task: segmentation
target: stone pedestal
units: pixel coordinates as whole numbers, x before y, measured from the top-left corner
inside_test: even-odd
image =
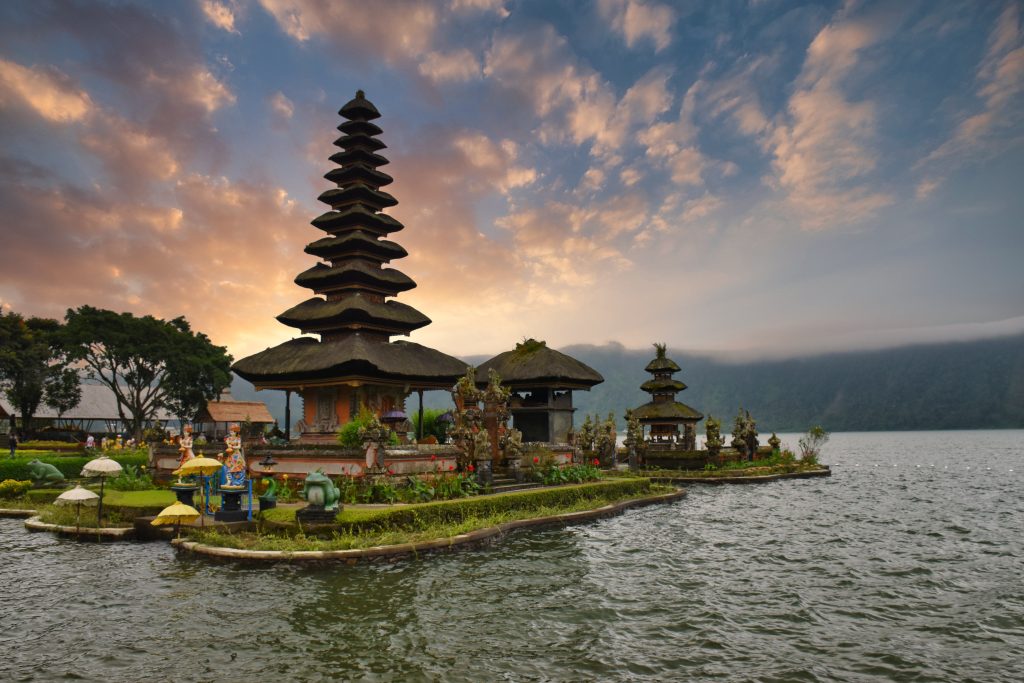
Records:
[[[489,485],[493,483],[493,474],[492,461],[489,459],[476,460],[476,477],[479,484],[484,485]]]
[[[338,509],[329,510],[319,506],[314,506],[310,505],[297,511],[296,516],[297,521],[304,524],[326,524],[333,523],[340,510],[340,506]]]
[[[242,509],[241,502],[242,493],[246,493],[247,489],[243,488],[232,488],[222,487],[220,491],[221,495],[221,507],[214,515],[214,519],[218,521],[231,522],[246,521],[248,514],[247,510]]]
[[[187,506],[195,507],[194,497],[198,487],[190,484],[191,485],[172,485],[170,488],[175,494],[177,501]]]

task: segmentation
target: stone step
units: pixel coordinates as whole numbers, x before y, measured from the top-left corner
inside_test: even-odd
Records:
[[[536,482],[513,483],[506,484],[500,484],[495,483],[491,488],[492,493],[504,493],[512,491],[532,489],[543,486],[543,484]]]

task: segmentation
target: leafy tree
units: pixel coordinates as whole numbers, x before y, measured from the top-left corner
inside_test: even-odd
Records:
[[[66,332],[74,357],[84,362],[91,376],[112,390],[117,400],[119,416],[136,438],[141,440],[143,428],[161,407],[168,407],[177,414],[192,418],[207,400],[211,400],[230,383],[231,358],[224,347],[213,345],[205,334],[193,332],[183,316],[167,321],[148,316],[136,317],[130,313],[123,313],[83,306],[66,313]]]
[[[45,383],[45,403],[57,413],[58,423],[65,413],[77,406],[81,400],[82,393],[79,372],[72,368],[64,368],[64,369],[52,372]]]
[[[829,441],[830,435],[822,426],[818,425],[811,428],[799,441],[799,447],[801,451],[801,460],[806,463],[812,464],[817,462],[822,447]]]
[[[19,314],[11,312],[6,314],[0,314],[0,387],[21,416],[22,428],[28,428],[33,415],[46,395],[51,391],[65,411],[77,405],[79,399],[73,395],[79,393],[77,373],[67,367],[70,360],[65,344],[60,323],[54,320],[34,317],[26,319]]]
[[[424,409],[423,414],[423,424],[422,437],[434,436],[440,443],[444,443],[446,436],[447,428],[447,424],[437,419],[447,411],[440,409]],[[413,434],[420,434],[419,421],[419,413],[417,412],[412,415],[412,420],[414,427]]]

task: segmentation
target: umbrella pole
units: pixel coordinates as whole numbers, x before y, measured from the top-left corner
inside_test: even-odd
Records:
[[[81,541],[80,532],[80,520],[81,506],[81,502],[76,503],[76,540],[80,542]]]
[[[100,478],[101,486],[98,504],[98,508],[97,527],[101,529],[102,523],[102,512],[103,502],[104,482],[104,478],[101,474]]]
[[[204,501],[200,516],[201,524],[201,528],[205,528],[205,517],[206,513],[209,508],[209,492],[207,487],[206,476],[201,473],[200,475],[203,488],[203,497]]]

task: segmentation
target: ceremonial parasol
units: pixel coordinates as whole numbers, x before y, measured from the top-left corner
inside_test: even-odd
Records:
[[[76,537],[80,531],[80,514],[82,504],[90,505],[98,501],[99,495],[80,486],[76,487],[65,492],[58,496],[54,503],[57,505],[76,505]]]
[[[107,456],[103,456],[88,462],[83,468],[80,476],[85,477],[100,477],[100,490],[98,504],[97,528],[101,528],[103,490],[104,488],[104,481],[107,476],[112,476],[120,474],[123,470],[121,465]]]
[[[171,474],[180,476],[199,475],[204,478],[203,485],[204,499],[203,506],[208,509],[208,493],[205,483],[205,476],[211,474],[220,470],[223,465],[220,461],[208,457],[200,456],[189,460]],[[201,525],[205,525],[205,515],[200,515]]]
[[[180,525],[182,522],[191,523],[202,517],[201,513],[193,507],[180,502],[176,502],[161,511],[151,522],[152,525],[162,525],[175,524],[177,536],[180,538]]]

